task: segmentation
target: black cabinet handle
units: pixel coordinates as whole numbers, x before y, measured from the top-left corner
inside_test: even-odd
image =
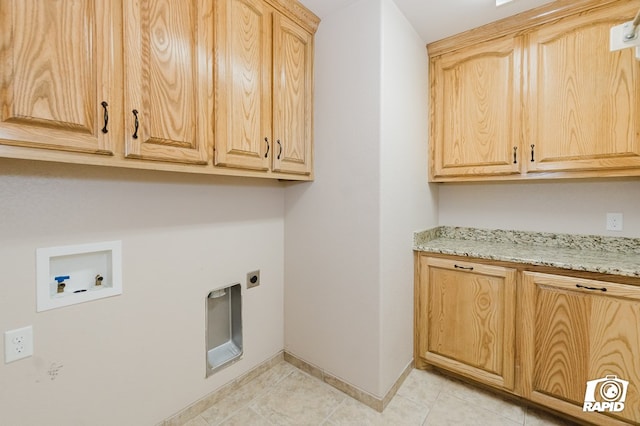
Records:
[[[580,284],[576,284],[576,287],[582,289],[594,291],[598,291],[605,292],[607,291],[607,288],[603,287],[599,288],[600,287],[593,287],[585,286]]]
[[[531,162],[535,162],[534,153],[534,149],[535,145],[533,143],[531,146]]]
[[[264,138],[266,139],[264,139],[266,143],[267,147],[267,149],[264,157],[267,158],[269,153],[270,147],[269,142],[267,137]]]
[[[133,135],[133,139],[138,139],[139,121],[138,115],[138,111],[135,109],[131,112],[134,114],[135,118],[135,130]]]
[[[517,149],[518,149],[517,147],[513,147],[513,164],[517,164]]]
[[[277,158],[279,160],[280,160],[282,152],[282,145],[279,139],[278,138],[277,143],[279,147],[279,152]]]
[[[475,269],[472,267],[466,267],[455,264],[454,267],[457,269],[473,271]]]
[[[108,129],[107,127],[109,118],[108,113],[108,102],[104,101],[100,103],[103,108],[103,113],[104,127],[101,129],[102,133],[108,133]]]

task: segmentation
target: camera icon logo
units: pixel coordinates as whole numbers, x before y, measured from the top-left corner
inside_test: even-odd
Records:
[[[603,412],[607,411],[612,412],[619,412],[624,410],[624,404],[626,397],[629,382],[618,378],[616,375],[608,375],[603,378],[589,381],[586,384],[585,399],[583,407],[583,411],[588,412]]]

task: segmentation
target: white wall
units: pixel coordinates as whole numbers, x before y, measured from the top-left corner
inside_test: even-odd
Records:
[[[533,231],[604,235],[640,238],[640,179],[615,179],[596,181],[555,181],[532,183],[454,184],[441,185],[439,192],[439,216],[441,225],[460,226],[468,226],[493,229],[511,229]],[[624,228],[622,232],[605,231],[606,212],[624,213]]]
[[[382,0],[382,76],[380,166],[381,173],[380,188],[380,275],[381,291],[380,295],[381,311],[380,319],[381,339],[380,391],[384,394],[389,390],[403,370],[413,359],[413,257],[412,249],[413,232],[437,225],[437,185],[428,186],[427,162],[428,120],[428,57],[424,43],[392,0]]]
[[[2,424],[105,424],[136,425],[157,423],[279,352],[283,346],[284,188],[274,182],[53,164],[1,159],[0,164],[0,272],[0,331],[33,325],[35,352],[33,357],[0,366],[0,416]],[[124,295],[40,313],[35,312],[35,248],[122,239]],[[208,290],[241,281],[243,285],[245,354],[243,360],[205,380],[204,306]],[[245,273],[260,268],[262,286],[245,291]],[[50,374],[58,366],[59,370],[55,378]]]
[[[309,185],[294,184],[286,189],[285,232],[285,349],[299,357],[326,370],[352,384],[370,392],[378,390],[379,343],[379,215],[380,65],[380,7],[379,0],[357,2],[323,19],[315,38],[315,181]]]
[[[412,358],[412,302],[413,272],[411,247],[413,231],[436,224],[434,201],[426,182],[426,94],[427,88],[426,49],[391,0],[360,0],[324,18],[316,37],[315,116],[315,182],[310,185],[291,185],[286,189],[285,239],[285,349],[372,395],[382,398]]]

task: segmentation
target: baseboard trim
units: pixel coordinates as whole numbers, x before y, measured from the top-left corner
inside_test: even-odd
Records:
[[[271,358],[258,365],[252,369],[226,384],[165,420],[161,422],[158,426],[179,426],[196,417],[217,402],[236,391],[245,384],[284,360],[284,355],[282,350]]]
[[[348,383],[286,351],[282,351],[235,379],[219,388],[158,424],[158,426],[179,426],[194,418],[216,403],[234,392],[247,383],[284,360],[302,371],[313,376],[377,411],[382,412],[393,398],[404,381],[413,368],[413,359],[407,366],[391,388],[382,399],[368,393]]]
[[[375,396],[352,385],[342,380],[314,365],[286,351],[284,353],[284,360],[301,370],[321,380],[371,408],[379,412],[383,411],[395,395],[406,378],[413,368],[413,360],[407,365],[400,376],[391,388],[382,399]]]

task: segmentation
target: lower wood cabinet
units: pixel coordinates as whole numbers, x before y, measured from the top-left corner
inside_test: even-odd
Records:
[[[522,306],[521,355],[523,387],[523,396],[533,401],[597,424],[616,424],[613,419],[639,424],[640,415],[640,287],[545,274],[524,272],[522,284]],[[623,411],[610,411],[606,415],[583,411],[587,393],[591,393],[595,401],[624,402]],[[599,382],[587,392],[587,382],[594,380]],[[619,379],[629,383],[625,386]],[[607,382],[610,387],[607,395]]]
[[[506,389],[513,389],[514,375],[516,270],[512,269],[453,260],[421,257],[420,264],[419,297],[416,302],[419,318],[416,324],[419,344],[418,355],[428,363],[446,368],[468,377]]]
[[[547,273],[551,268],[539,268],[523,265],[489,261],[471,262],[466,258],[431,256],[427,253],[416,253],[415,308],[415,362],[418,369],[433,365],[586,422],[603,425],[640,424],[640,285],[627,284],[636,281],[624,279],[625,284],[611,281],[611,276],[606,276],[607,281],[571,276],[571,271],[561,271],[562,275]]]

